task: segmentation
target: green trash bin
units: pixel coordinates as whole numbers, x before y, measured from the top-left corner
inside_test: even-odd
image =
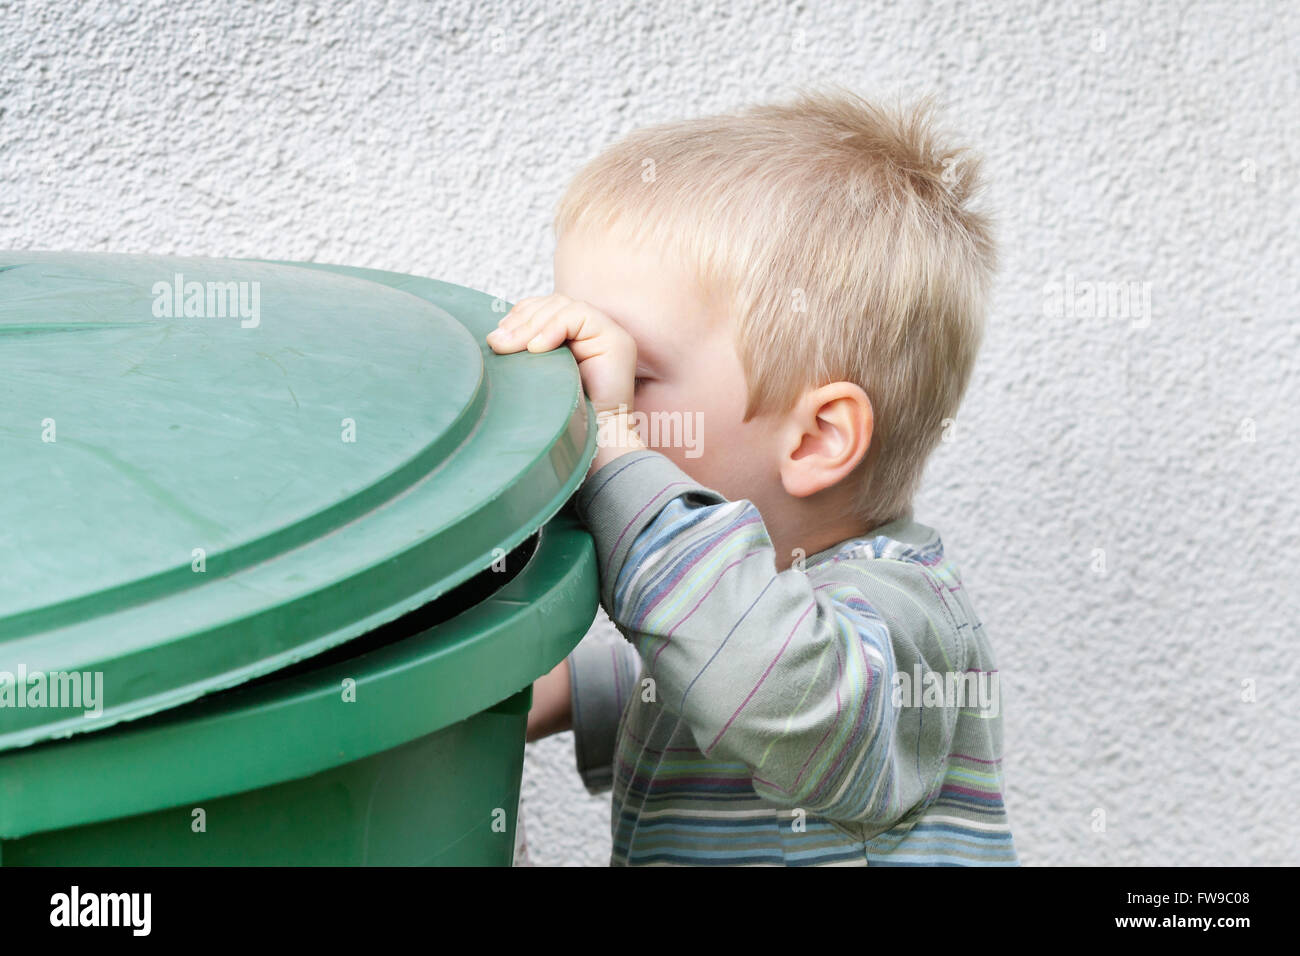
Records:
[[[8,494],[0,503],[0,858],[4,865],[510,864],[531,684],[572,651],[594,618],[598,595],[593,544],[567,505],[594,454],[595,426],[569,352],[496,356],[483,341],[505,307],[482,293],[434,280],[369,270],[298,263],[85,254],[17,253],[0,256],[0,448]]]

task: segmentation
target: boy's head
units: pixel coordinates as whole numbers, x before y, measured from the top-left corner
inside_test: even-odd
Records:
[[[846,92],[804,93],[793,102],[645,128],[632,133],[582,168],[556,212],[555,291],[589,302],[626,327],[638,345],[636,412],[691,415],[703,424],[701,454],[664,438],[655,446],[705,486],[755,503],[769,525],[778,514],[790,528],[825,530],[828,547],[840,527],[860,533],[907,513],[925,463],[965,392],[980,341],[985,303],[997,261],[988,218],[970,205],[980,186],[978,160],[938,141],[930,125],[931,103],[891,112]]]

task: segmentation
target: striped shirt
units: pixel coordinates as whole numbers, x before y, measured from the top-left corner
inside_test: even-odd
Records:
[[[599,561],[601,602],[623,639],[609,646],[587,638],[569,655],[577,767],[590,794],[612,789],[612,865],[1018,865],[1003,799],[1001,697],[992,650],[936,532],[907,516],[777,571],[774,549],[757,509],[747,500],[730,501],[695,482],[663,454],[648,449],[621,455],[592,474],[574,498],[575,511],[592,533]]]

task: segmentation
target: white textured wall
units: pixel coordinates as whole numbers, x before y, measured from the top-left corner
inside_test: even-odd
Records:
[[[856,3],[320,3],[315,10],[279,3],[174,0],[146,4],[0,1],[0,247],[311,259],[428,274],[514,298],[550,291],[550,211],[567,179],[594,151],[634,126],[785,95],[798,83],[826,77],[870,94],[940,92],[955,127],[987,153],[1005,260],[983,357],[953,437],[935,457],[917,515],[940,529],[979,607],[1002,664],[1010,819],[1025,864],[1300,863],[1298,678],[1297,361],[1300,351],[1297,232],[1300,23],[1294,3]],[[607,863],[610,804],[581,790],[568,734],[529,747],[524,796],[531,855],[535,863]],[[1045,307],[1045,286],[1072,274],[1079,281],[1148,283],[1151,318],[1052,316]],[[1243,680],[1254,680],[1255,702],[1242,701]]]

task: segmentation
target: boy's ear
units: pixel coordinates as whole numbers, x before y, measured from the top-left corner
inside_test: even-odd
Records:
[[[855,383],[840,381],[807,392],[788,414],[783,430],[780,465],[781,479],[786,492],[795,497],[806,497],[836,484],[849,475],[866,456],[873,436],[874,420],[872,405],[864,390]]]

